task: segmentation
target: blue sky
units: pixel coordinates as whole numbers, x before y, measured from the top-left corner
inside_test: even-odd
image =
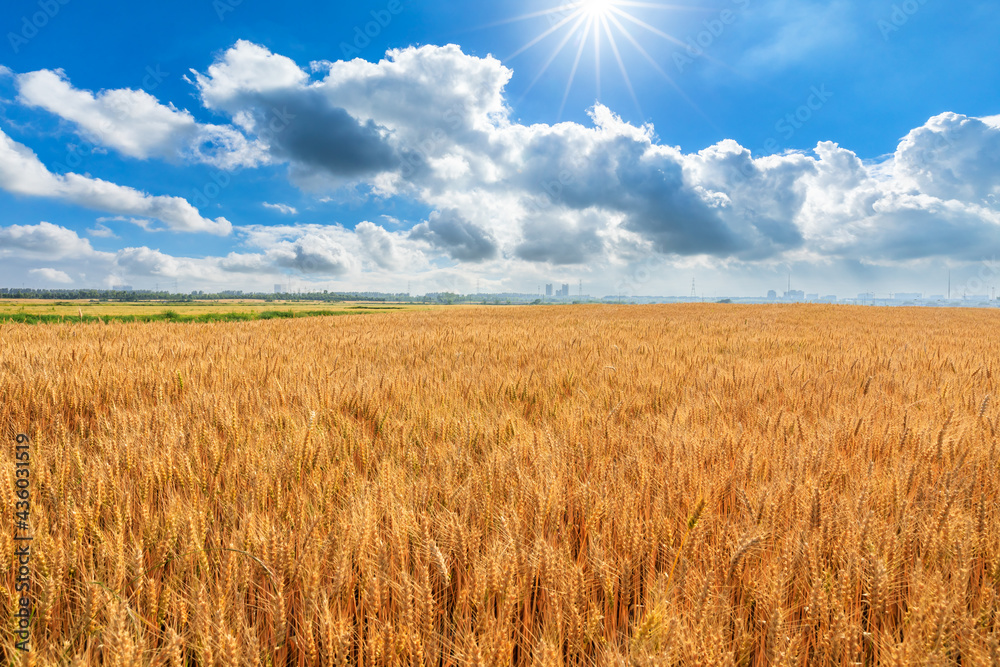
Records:
[[[995,3],[894,2],[721,0],[715,2],[437,3],[406,1],[327,3],[208,0],[150,3],[14,0],[0,12],[0,286],[178,285],[180,289],[269,289],[275,284],[345,290],[473,291],[535,291],[540,283],[584,281],[590,293],[687,294],[694,276],[708,295],[755,295],[783,287],[790,271],[801,290],[847,295],[870,290],[942,293],[949,269],[965,292],[986,293],[1000,277],[993,261],[1000,240],[1000,64],[996,47],[1000,10]]]

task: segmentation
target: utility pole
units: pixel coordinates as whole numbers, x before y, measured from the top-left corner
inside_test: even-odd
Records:
[[[951,300],[951,292],[952,294],[951,285],[951,272],[949,269],[948,278],[948,299]]]

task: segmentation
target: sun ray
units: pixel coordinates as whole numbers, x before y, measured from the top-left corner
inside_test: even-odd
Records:
[[[682,91],[675,81],[647,51],[631,33],[615,16],[611,15],[609,18],[633,46],[650,64],[655,70],[677,90]]]
[[[612,7],[612,11],[641,27],[688,50],[689,45],[661,31],[628,13]],[[705,53],[701,53],[701,57],[730,71],[738,75],[740,74],[727,64]]]
[[[649,0],[576,0],[570,3],[563,0],[561,4],[551,9],[532,12],[503,22],[508,23],[547,16],[552,25],[508,57],[513,59],[561,30],[566,30],[565,34],[558,36],[558,43],[528,86],[524,90],[519,99],[523,99],[539,82],[566,48],[570,40],[576,38],[579,42],[559,108],[558,120],[561,121],[569,97],[579,72],[584,52],[592,39],[596,100],[600,103],[603,93],[602,42],[605,38],[630,96],[640,117],[644,116],[636,87],[632,80],[626,58],[629,54],[623,52],[615,31],[619,32],[671,87],[701,116],[714,126],[711,120],[680,87],[677,82],[647,50],[622,20],[632,24],[675,46],[688,50],[689,45],[626,8],[675,11],[718,11],[711,8],[680,5]],[[729,66],[705,54],[699,54],[705,59],[731,70]]]
[[[715,123],[684,91],[676,82],[656,61],[636,39],[632,36],[631,32],[612,15],[610,19],[633,46],[686,102],[701,116],[707,120],[715,128]]]
[[[515,58],[537,44],[569,23],[578,14],[575,12],[566,17],[535,38],[507,57],[507,61]]]
[[[600,43],[600,32],[598,22],[599,15],[595,15],[595,19],[593,27],[593,31],[595,43],[595,66],[596,88],[596,98],[599,102],[601,98],[601,78],[600,55],[601,46]]]
[[[527,94],[537,83],[545,73],[558,55],[562,52],[566,45],[573,36],[578,34],[579,27],[588,17],[581,12],[577,21],[567,33],[542,67],[536,76],[526,88],[518,100],[522,100]]]
[[[631,14],[611,5],[610,11],[621,16],[660,37],[668,41],[677,45],[687,47],[685,43],[675,37],[664,32],[637,18]]]
[[[642,109],[621,55],[616,42],[609,25],[606,16],[601,16],[601,21],[610,45],[620,69],[627,87],[639,113],[641,119],[644,116]]]
[[[478,29],[483,29],[500,26],[546,16],[563,13],[569,11],[579,11],[581,2],[572,2],[552,8],[524,14],[514,17],[482,25]]]
[[[674,11],[692,11],[719,12],[721,8],[715,7],[696,7],[670,4],[650,2],[643,2],[635,0],[618,0],[612,4],[617,7],[631,7],[660,9]]]
[[[559,120],[561,120],[564,109],[580,63],[587,41],[585,38],[581,40],[569,77],[557,118]],[[590,25],[593,21],[593,17],[588,17],[588,23],[584,28],[583,34],[586,35],[589,31]]]

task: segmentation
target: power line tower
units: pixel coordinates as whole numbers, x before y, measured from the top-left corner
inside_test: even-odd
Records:
[[[696,279],[692,278],[691,298],[697,298],[696,285]]]

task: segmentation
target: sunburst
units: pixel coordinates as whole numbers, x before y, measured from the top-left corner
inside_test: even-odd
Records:
[[[527,94],[549,69],[558,56],[575,40],[576,49],[559,110],[560,120],[588,46],[592,48],[595,74],[596,98],[600,102],[602,85],[601,78],[602,50],[610,51],[622,76],[623,81],[640,115],[642,111],[619,41],[623,40],[674,88],[690,104],[694,105],[671,77],[642,44],[633,31],[639,29],[644,36],[652,36],[686,48],[682,41],[635,15],[630,9],[644,9],[668,11],[699,11],[703,8],[634,0],[578,0],[547,9],[524,14],[501,22],[508,23],[546,18],[551,25],[508,56],[510,61],[550,38],[558,40],[553,50],[523,94]]]

